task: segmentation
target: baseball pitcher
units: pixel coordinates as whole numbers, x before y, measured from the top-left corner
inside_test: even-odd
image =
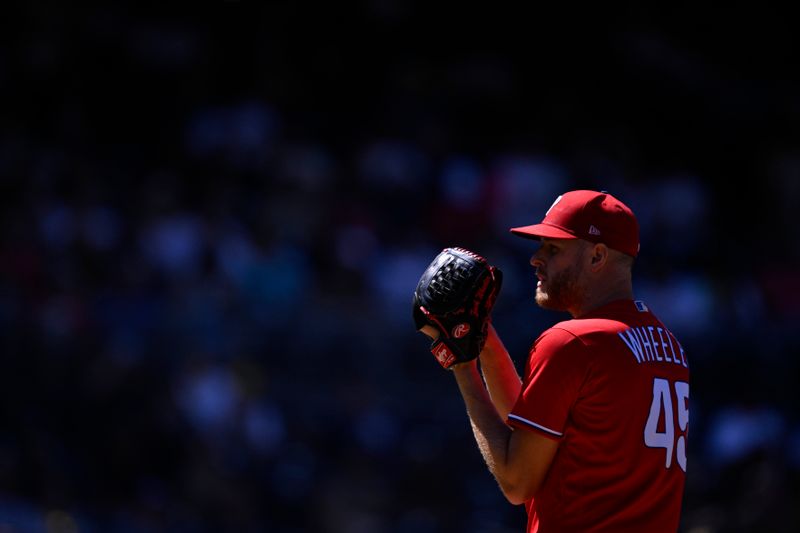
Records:
[[[433,339],[431,350],[436,360],[454,375],[466,407],[478,447],[504,495],[513,504],[525,504],[528,515],[527,532],[587,532],[675,532],[678,527],[686,472],[689,411],[689,370],[687,356],[679,341],[642,301],[634,299],[631,268],[639,252],[639,227],[634,213],[609,193],[576,189],[558,197],[540,223],[511,229],[515,235],[540,242],[530,261],[536,276],[535,302],[542,308],[568,312],[572,317],[545,330],[532,344],[521,379],[491,323],[491,312],[502,284],[502,273],[481,256],[460,248],[448,248],[439,254],[423,274],[413,296],[413,315],[416,328]]]

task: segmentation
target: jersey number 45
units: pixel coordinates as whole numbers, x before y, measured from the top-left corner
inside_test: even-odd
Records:
[[[686,449],[686,439],[689,417],[688,403],[689,393],[689,383],[682,381],[675,381],[674,388],[676,405],[673,409],[672,388],[668,379],[655,378],[653,384],[653,397],[647,421],[644,430],[644,441],[646,446],[653,448],[665,448],[665,468],[670,468],[674,450],[677,456],[677,461],[681,469],[685,472],[687,464]],[[677,429],[673,414],[677,410]],[[658,424],[663,419],[663,424]]]

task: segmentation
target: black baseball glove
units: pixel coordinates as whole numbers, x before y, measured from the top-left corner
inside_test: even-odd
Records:
[[[417,331],[428,325],[435,327],[441,333],[431,346],[431,351],[443,368],[449,368],[456,364],[476,359],[483,348],[487,338],[491,312],[502,284],[502,271],[488,264],[485,258],[462,248],[445,248],[432,262],[423,274],[415,290],[413,300],[413,316]]]

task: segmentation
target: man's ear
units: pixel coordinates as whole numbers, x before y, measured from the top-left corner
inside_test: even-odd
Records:
[[[604,243],[596,243],[591,250],[590,267],[593,272],[596,272],[602,269],[609,260],[609,249]]]

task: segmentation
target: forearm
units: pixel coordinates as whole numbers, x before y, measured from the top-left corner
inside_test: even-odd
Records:
[[[505,467],[508,462],[509,445],[512,431],[505,423],[505,418],[501,417],[489,396],[476,365],[473,361],[458,366],[453,369],[459,389],[465,403],[475,439],[479,449],[489,469],[504,491]]]
[[[521,381],[508,352],[496,332],[493,326],[490,326],[489,334],[485,345],[480,357],[481,369],[490,397],[502,420],[506,420],[517,400],[521,390]]]

